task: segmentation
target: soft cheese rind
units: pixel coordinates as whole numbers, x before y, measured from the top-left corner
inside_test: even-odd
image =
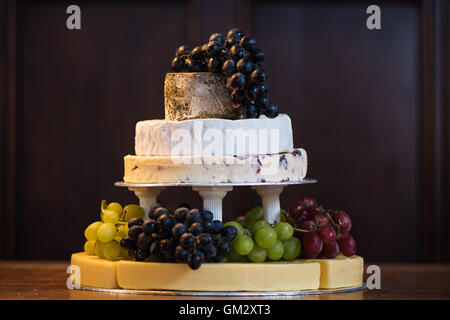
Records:
[[[206,72],[195,72],[193,73],[167,73],[165,79],[164,93],[165,101],[165,118],[168,120],[181,120],[199,118],[219,118],[236,119],[238,116],[236,109],[232,107],[230,95],[226,88],[225,77],[223,76]]]
[[[305,150],[296,148],[293,152],[273,155],[249,156],[137,156],[128,155],[123,159],[125,168],[124,181],[130,183],[240,183],[296,181],[305,179],[307,171],[307,155]]]
[[[183,143],[183,155],[215,154],[232,155],[248,155],[271,154],[293,151],[293,135],[290,117],[283,113],[272,119],[262,116],[257,119],[230,120],[226,119],[200,119],[180,121],[154,120],[141,121],[136,124],[135,149],[136,155],[145,156],[168,156],[180,152],[179,144]]]
[[[204,263],[199,270],[191,270],[186,264],[151,262],[140,262],[124,260],[116,261],[109,261],[80,252],[72,254],[71,264],[80,267],[80,278],[82,286],[113,289],[120,288],[137,290],[142,289],[177,290],[222,291],[289,291],[323,289],[332,289],[356,287],[361,287],[363,280],[363,258],[359,256],[348,257],[338,257],[334,259],[301,259],[288,262],[284,261],[257,263]]]

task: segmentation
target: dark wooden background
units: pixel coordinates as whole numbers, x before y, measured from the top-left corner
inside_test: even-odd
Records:
[[[450,261],[450,225],[448,200],[449,148],[449,33],[450,1],[377,1],[382,13],[382,30],[366,29],[366,8],[372,2],[358,1],[158,1],[115,2],[107,1],[10,1],[0,1],[0,182],[0,258],[33,259],[67,259],[71,252],[82,249],[84,227],[99,217],[100,199],[116,200],[124,203],[138,201],[131,192],[112,186],[123,176],[123,156],[134,152],[134,126],[137,121],[164,117],[163,81],[176,47],[182,44],[196,45],[206,42],[209,34],[238,26],[256,38],[259,46],[267,52],[266,66],[271,96],[293,120],[295,145],[308,151],[310,163],[309,177],[319,179],[317,186],[289,186],[282,195],[282,206],[286,208],[293,201],[303,195],[313,195],[326,207],[346,210],[352,216],[359,253],[369,261]],[[227,196],[224,205],[225,217],[230,219],[243,214],[260,200],[251,189],[239,188]],[[200,197],[187,188],[162,192],[162,203],[187,201],[196,206],[200,205]],[[82,30],[72,31],[66,28],[66,8],[73,2],[82,8]]]

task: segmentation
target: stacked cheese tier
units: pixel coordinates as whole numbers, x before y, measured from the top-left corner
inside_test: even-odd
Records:
[[[289,262],[239,263],[204,263],[200,269],[192,270],[185,264],[176,263],[140,262],[123,260],[119,261],[109,261],[93,256],[89,256],[84,253],[76,253],[72,255],[71,264],[79,266],[80,270],[80,285],[88,287],[111,289],[148,290],[220,291],[292,291],[326,289],[354,288],[362,286],[363,276],[363,259],[357,255],[350,258],[340,257],[333,259],[317,259],[307,260],[301,259]]]
[[[281,114],[273,119],[262,116],[257,119],[247,119],[233,120],[225,119],[233,116],[233,109],[229,104],[229,97],[220,78],[207,73],[195,74],[168,74],[165,83],[165,96],[166,120],[151,120],[138,122],[136,126],[135,149],[136,155],[129,155],[124,158],[125,166],[124,181],[130,183],[249,183],[295,181],[304,179],[307,171],[307,155],[304,149],[294,149],[291,121],[287,115]],[[211,118],[218,116],[222,118]]]

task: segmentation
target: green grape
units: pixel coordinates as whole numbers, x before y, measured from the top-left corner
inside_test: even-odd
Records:
[[[283,243],[284,249],[283,258],[286,260],[291,261],[289,260],[294,260],[300,255],[301,251],[301,243],[299,239],[295,237],[293,237],[288,240],[284,242]]]
[[[256,222],[258,220],[249,219],[251,220],[246,220],[245,223],[244,228],[246,228],[246,229],[251,231],[251,230],[253,226]]]
[[[123,219],[124,221],[128,221],[132,218],[138,218],[143,219],[145,215],[144,209],[138,205],[132,204],[128,204],[130,205],[125,206],[123,210]]]
[[[104,243],[102,241],[98,240],[96,240],[94,249],[95,251],[95,255],[100,258],[104,259],[103,251],[104,245]]]
[[[267,254],[267,250],[263,248],[262,248],[257,244],[255,244],[253,249],[247,256],[247,257],[251,262],[255,262],[258,263],[263,262],[266,258]]]
[[[258,206],[251,209],[251,210],[247,212],[246,216],[246,220],[259,220],[263,218],[263,211],[262,207]]]
[[[267,249],[267,254],[270,260],[277,260],[281,259],[284,253],[284,246],[282,241],[278,240],[277,240],[273,246]]]
[[[117,233],[117,229],[116,229],[115,225],[114,225],[110,223],[104,223],[98,228],[97,233],[97,238],[103,242],[105,243],[109,242],[113,240]]]
[[[102,215],[103,221],[103,222],[108,223],[114,224],[115,225],[119,220],[119,215],[116,211],[108,210],[108,209],[103,211],[103,217]]]
[[[231,250],[227,253],[226,257],[227,261],[236,262],[245,262],[247,261],[246,257],[241,255],[233,248],[231,248]]]
[[[246,235],[250,237],[252,236],[251,232],[247,229],[244,228],[242,234],[242,235]]]
[[[266,220],[262,219],[257,221],[250,227],[252,228],[249,229],[253,235],[255,235],[257,230],[261,229],[262,228],[270,225]]]
[[[240,224],[244,229],[245,226],[245,222],[246,224],[245,220],[236,220],[236,222]]]
[[[103,220],[103,218],[104,210],[108,209],[107,208],[107,204],[106,200],[102,200],[101,203],[101,215],[100,215],[102,222]]]
[[[107,207],[106,209],[111,211],[115,211],[120,217],[122,215],[123,209],[121,204],[116,202],[111,202]]]
[[[285,241],[291,238],[294,232],[294,231],[291,225],[287,222],[278,222],[274,227],[274,229],[276,233],[279,240],[284,241]]]
[[[91,255],[95,255],[95,245],[96,241],[94,240],[88,240],[90,241],[86,241],[84,245],[84,250],[86,254]]]
[[[120,244],[121,241],[123,237],[116,235],[113,240],[114,241]]]
[[[229,221],[225,223],[224,226],[232,226],[236,228],[238,232],[238,236],[242,234],[243,230],[243,228],[241,224],[240,224],[236,221]]]
[[[102,221],[98,221],[91,224],[86,228],[84,233],[85,237],[88,241],[93,240],[97,240],[97,232],[98,228],[102,225]]]
[[[277,240],[277,235],[274,229],[270,226],[266,226],[257,230],[254,236],[256,243],[261,247],[267,249],[273,246]]]
[[[116,242],[114,241],[110,241],[112,242],[109,242],[104,245],[103,252],[104,257],[109,260],[117,260],[120,254],[120,249],[121,249],[120,245]]]
[[[292,225],[295,223],[295,219],[290,216],[286,210],[282,209],[280,211],[280,221],[282,222],[286,222]]]
[[[244,235],[242,235],[237,238],[235,244],[234,242],[234,247],[235,251],[241,255],[245,255],[249,254],[252,250],[254,246],[254,242],[251,237]]]
[[[127,224],[122,224],[117,227],[117,235],[123,238],[124,237],[128,235],[128,233],[129,229]]]
[[[127,249],[121,247],[120,250],[120,257],[126,260],[131,260],[132,258],[129,254]]]

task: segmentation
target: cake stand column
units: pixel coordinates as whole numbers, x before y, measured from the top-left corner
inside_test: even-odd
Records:
[[[193,190],[198,192],[203,199],[203,209],[208,210],[212,212],[214,216],[214,220],[218,220],[222,221],[222,199],[226,196],[227,192],[232,191],[233,187],[224,186],[222,187],[193,187]]]
[[[166,187],[129,187],[129,190],[134,192],[135,194],[139,199],[139,205],[144,209],[145,213],[145,218],[147,219],[151,207],[153,203],[157,202],[157,198],[159,194]]]
[[[284,187],[282,186],[254,186],[253,189],[261,196],[262,200],[262,204],[265,220],[272,224],[280,221],[280,202],[279,197]]]

